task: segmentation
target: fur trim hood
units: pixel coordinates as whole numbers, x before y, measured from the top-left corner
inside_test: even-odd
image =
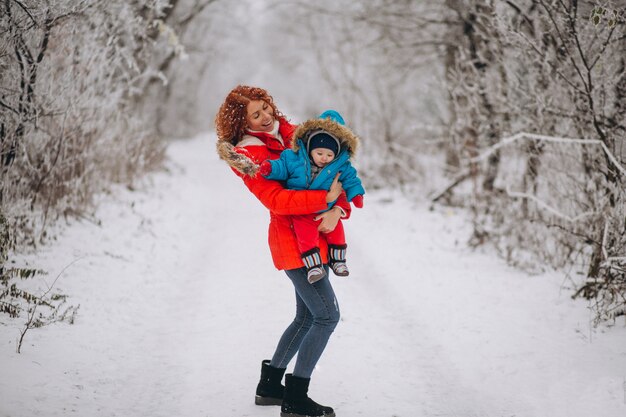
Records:
[[[294,133],[294,140],[292,144],[292,148],[296,153],[299,148],[299,141],[302,141],[303,145],[308,147],[309,139],[312,133],[322,130],[330,134],[339,140],[341,150],[346,149],[351,157],[354,156],[359,146],[359,138],[348,128],[330,119],[310,119],[298,126]]]

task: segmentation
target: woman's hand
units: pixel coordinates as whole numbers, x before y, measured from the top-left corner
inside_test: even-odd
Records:
[[[333,208],[316,216],[313,220],[322,220],[318,226],[318,230],[323,233],[328,233],[334,230],[338,223],[342,215],[342,210],[338,207],[333,207]]]
[[[331,203],[335,201],[339,196],[343,190],[342,188],[342,184],[339,180],[340,174],[342,173],[337,173],[336,177],[334,179],[328,192],[326,197],[326,201],[327,203]],[[334,225],[333,228],[334,230]]]

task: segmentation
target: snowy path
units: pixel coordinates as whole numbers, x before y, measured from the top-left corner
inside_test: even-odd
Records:
[[[293,290],[283,273],[273,270],[266,245],[267,212],[214,154],[213,137],[205,136],[171,145],[171,173],[154,175],[154,185],[146,192],[122,192],[107,198],[98,214],[102,228],[88,222],[75,224],[60,236],[56,245],[17,260],[47,269],[53,277],[75,259],[80,259],[62,275],[57,287],[81,305],[75,326],[59,325],[28,332],[22,355],[14,353],[19,324],[0,318],[0,417],[63,416],[234,416],[279,416],[278,408],[252,405],[261,359],[270,355],[279,335],[293,313]],[[530,276],[510,268],[494,256],[464,248],[468,228],[459,214],[451,211],[430,212],[395,195],[369,193],[364,205],[347,223],[351,277],[333,278],[343,317],[314,375],[311,397],[335,407],[338,417],[484,416],[549,417],[626,416],[626,330],[621,323],[616,328],[591,330],[584,302],[571,302],[568,291],[560,291],[560,274]]]

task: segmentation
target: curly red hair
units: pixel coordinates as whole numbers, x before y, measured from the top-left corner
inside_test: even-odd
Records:
[[[273,99],[266,90],[261,88],[242,85],[237,85],[227,96],[224,102],[220,107],[215,119],[216,132],[219,140],[227,141],[234,145],[238,143],[245,133],[247,126],[247,106],[250,101],[261,100],[265,101],[273,109],[275,118],[280,118],[284,117],[273,102]]]

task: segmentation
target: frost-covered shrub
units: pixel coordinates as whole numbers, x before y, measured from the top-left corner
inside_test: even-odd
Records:
[[[626,61],[623,40],[626,33],[625,9],[619,9],[617,3],[605,2],[601,7],[592,2],[565,3],[550,0],[516,2],[516,6],[480,1],[468,1],[473,7],[466,14],[469,23],[476,23],[464,43],[460,41],[456,69],[448,80],[453,93],[457,123],[473,134],[468,141],[474,149],[465,162],[473,177],[481,179],[472,190],[470,202],[474,215],[475,233],[473,243],[489,241],[512,263],[535,270],[547,267],[571,267],[575,295],[593,299],[597,322],[625,314],[626,303],[625,271],[626,217],[623,209],[626,190],[626,111]],[[574,276],[579,273],[589,278],[582,282]]]
[[[32,283],[32,278],[45,274],[45,271],[29,268],[3,268],[0,272],[0,312],[14,319],[22,318],[24,322],[16,345],[17,353],[20,353],[25,335],[29,330],[46,326],[53,323],[63,322],[73,325],[79,306],[66,305],[67,296],[55,291],[54,287],[56,280],[45,289],[41,289]]]
[[[77,216],[89,210],[94,194],[103,190],[111,182],[132,183],[137,176],[160,165],[165,144],[155,132],[154,104],[142,104],[153,70],[151,58],[161,46],[156,42],[154,22],[159,16],[164,5],[143,6],[138,3],[121,1],[106,2],[57,0],[48,2],[4,2],[0,3],[0,143],[0,208],[6,219],[11,237],[6,243],[11,247],[36,244],[45,239],[49,225],[61,216]]]

